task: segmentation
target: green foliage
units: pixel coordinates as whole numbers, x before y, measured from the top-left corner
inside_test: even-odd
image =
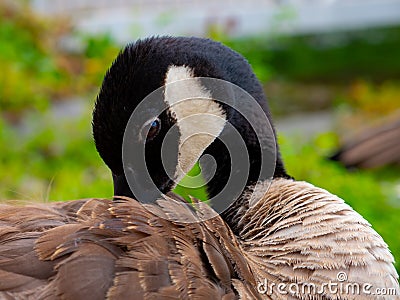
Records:
[[[57,69],[55,62],[51,56],[51,52],[46,50],[46,43],[47,39],[43,39],[45,23],[36,19],[31,15],[27,6],[23,6],[21,10],[4,2],[0,2],[0,63],[2,67],[2,71],[0,74],[0,110],[18,110],[29,100],[29,106],[34,107],[43,108],[47,107],[49,99],[47,92],[49,92],[48,86],[52,86],[53,89],[62,84],[63,74],[61,70]]]
[[[350,87],[350,89],[345,101],[347,105],[351,107],[354,111],[358,113],[362,112],[370,117],[374,115],[383,116],[392,113],[400,108],[399,102],[400,96],[400,87],[399,82],[391,81],[385,81],[379,84],[375,84],[361,80],[357,80]]]
[[[91,135],[91,122],[90,109],[81,120],[64,120],[60,122],[49,115],[38,115],[26,116],[27,123],[19,128],[13,127],[0,120],[0,160],[2,168],[0,170],[0,199],[23,199],[32,201],[63,200],[86,197],[112,197],[111,177],[109,172],[95,150]]]
[[[85,35],[77,34],[77,36],[83,44],[83,51],[80,55],[83,66],[82,76],[79,80],[86,82],[85,89],[94,88],[97,90],[101,83],[105,73],[120,50],[120,48],[110,34],[106,33],[99,35]]]
[[[352,79],[359,78],[378,80],[400,77],[400,61],[397,56],[400,51],[400,26],[393,27],[358,30],[291,36],[274,35],[267,33],[263,36],[253,37],[246,37],[230,39],[223,35],[216,35],[217,39],[244,55],[252,65],[257,75],[262,82],[271,77],[285,78],[293,80],[312,81],[324,81],[347,82]]]
[[[271,63],[285,77],[298,80],[326,80],[344,82],[350,79],[359,77],[373,79],[381,79],[400,76],[400,63],[397,58],[397,54],[400,50],[400,27],[392,27],[394,28],[371,29],[319,34],[320,35],[303,35],[281,39],[276,45]]]
[[[199,163],[197,163],[180,182],[173,191],[178,194],[185,198],[187,201],[191,202],[190,196],[194,197],[202,201],[208,200],[208,195],[205,186],[205,181],[201,174],[201,169]]]
[[[43,111],[50,105],[50,99],[56,99],[77,94],[85,94],[99,86],[103,75],[118,51],[114,41],[108,35],[100,36],[85,36],[81,38],[82,46],[82,53],[70,54],[60,47],[59,41],[62,36],[73,35],[73,30],[65,20],[59,20],[40,18],[33,14],[28,4],[20,1],[11,2],[7,1],[0,1],[0,64],[2,68],[0,75],[0,110],[15,114],[25,110],[34,108]]]
[[[388,244],[397,261],[396,266],[400,271],[400,241],[398,238],[400,235],[400,220],[398,217],[400,213],[400,195],[399,191],[400,183],[400,179],[398,175],[400,172],[399,168],[385,168],[373,171],[367,171],[357,170],[350,172],[339,164],[335,162],[325,159],[335,147],[337,137],[332,133],[327,133],[317,137],[310,142],[305,142],[300,136],[280,137],[280,143],[283,156],[288,172],[298,180],[305,180],[332,193],[337,195],[343,199],[372,224],[373,228],[381,235]]]

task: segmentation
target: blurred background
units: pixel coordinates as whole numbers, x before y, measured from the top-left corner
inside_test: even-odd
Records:
[[[206,36],[222,42],[246,56],[265,88],[276,124],[284,160],[289,173],[297,179],[308,181],[341,197],[368,220],[389,245],[396,258],[400,260],[400,13],[400,0],[266,0],[262,1],[160,0],[18,0],[0,0],[0,199],[24,199],[30,201],[55,201],[88,197],[112,197],[112,178],[96,152],[91,135],[91,112],[102,77],[122,46],[141,37],[164,34]]]

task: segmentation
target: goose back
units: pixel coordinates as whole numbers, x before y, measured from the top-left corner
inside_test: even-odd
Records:
[[[396,112],[395,114],[385,118],[381,123],[382,124],[372,126],[370,125],[364,126],[357,134],[353,134],[331,158],[333,160],[339,161],[348,168],[375,168],[393,164],[394,165],[400,165],[400,113]]]
[[[112,201],[101,199],[91,199],[46,205],[30,205],[21,207],[2,205],[0,212],[0,299],[206,299],[257,299],[259,296],[255,289],[256,285],[253,275],[241,252],[241,248],[232,232],[219,216],[204,222],[181,223],[172,221],[175,218],[185,218],[191,221],[196,221],[197,215],[180,203],[173,201],[159,201],[159,205],[152,208],[156,215],[133,199],[119,198]],[[205,210],[209,209],[207,205],[203,205]],[[163,219],[161,214],[171,220]]]

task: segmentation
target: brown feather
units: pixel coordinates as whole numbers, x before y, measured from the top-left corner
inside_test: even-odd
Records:
[[[43,299],[124,299],[128,298],[145,299],[235,299],[242,295],[257,295],[254,285],[254,279],[234,235],[220,217],[203,222],[199,221],[196,211],[189,208],[183,203],[181,198],[177,197],[175,202],[160,201],[161,206],[152,207],[153,214],[136,201],[128,198],[119,198],[114,201],[99,199],[89,199],[72,202],[23,207],[3,206],[0,221],[0,275],[1,279],[0,298]],[[187,224],[161,218],[157,215],[170,216],[173,220],[182,217],[189,221],[197,222]],[[28,220],[29,226],[24,224],[24,219]]]
[[[390,296],[390,299],[398,299],[400,292],[398,277],[393,265],[394,260],[382,238],[371,228],[368,222],[337,197],[308,183],[282,179],[274,180],[269,190],[256,205],[248,209],[242,219],[246,220],[246,224],[238,224],[238,228],[242,228],[239,234],[245,256],[256,276],[258,282],[262,282],[266,279],[272,284],[313,283],[320,289],[324,283],[333,282],[340,283],[337,279],[338,272],[345,272],[347,276],[346,282],[360,284],[369,283],[375,288],[385,288],[389,287],[395,289],[397,296]],[[313,299],[344,299],[348,297],[356,299],[365,299],[366,294],[354,295],[346,295],[338,293],[331,293],[327,289],[324,294],[315,294]],[[293,294],[294,299],[308,299],[307,294]],[[271,295],[271,299],[281,299],[281,295],[275,294]]]
[[[254,206],[238,211],[236,236],[220,216],[200,221],[205,216],[213,215],[214,211],[206,204],[199,202],[192,208],[183,203],[179,196],[174,201],[160,200],[149,209],[132,199],[120,197],[112,201],[101,199],[88,199],[70,203],[19,207],[3,205],[0,216],[0,299],[249,299],[308,299],[307,295],[299,293],[291,295],[274,294],[262,294],[257,291],[257,285],[265,280],[271,283],[312,283],[319,287],[326,281],[335,281],[338,272],[346,272],[349,282],[362,283],[367,282],[376,287],[395,288],[399,296],[398,278],[393,266],[393,258],[384,242],[368,223],[340,199],[307,183],[278,179],[273,181],[269,190]],[[314,299],[345,299],[347,295],[326,293],[321,295],[314,295]],[[177,222],[180,217],[193,223]],[[28,219],[28,225],[24,225],[24,218]],[[361,295],[353,298],[363,299]]]
[[[352,136],[347,138],[348,141],[343,143],[343,146],[330,158],[341,162],[347,167],[374,168],[390,164],[400,164],[400,117],[399,112],[396,112],[392,115],[390,115],[379,122],[379,124],[372,126],[368,125]]]

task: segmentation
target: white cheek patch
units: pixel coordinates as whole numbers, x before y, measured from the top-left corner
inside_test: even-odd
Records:
[[[212,99],[211,92],[201,85],[200,80],[194,76],[192,70],[186,66],[171,66],[166,74],[165,85],[165,100],[176,119],[181,135],[179,142],[178,165],[175,172],[175,182],[179,182],[198,160],[204,151],[215,139],[221,132],[225,126],[226,118],[225,114],[217,102]]]

